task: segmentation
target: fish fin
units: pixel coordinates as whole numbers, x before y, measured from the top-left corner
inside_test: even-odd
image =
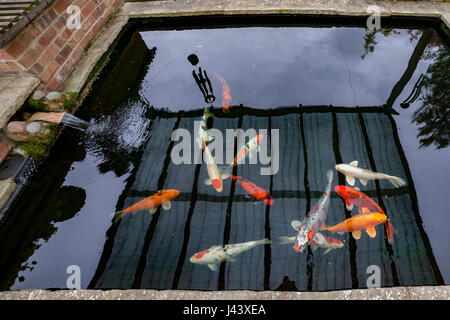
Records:
[[[171,209],[171,202],[169,201],[165,201],[162,203],[162,207],[165,211],[166,209],[166,211]]]
[[[375,238],[376,234],[376,231],[373,225],[372,227],[370,227],[366,228],[366,232],[371,238]]]
[[[280,236],[279,239],[279,244],[290,244],[295,242],[295,236],[291,237],[284,236]]]
[[[147,210],[152,214],[152,215],[156,213],[157,209],[157,207],[154,207]]]
[[[363,185],[367,185],[368,180],[364,179],[360,179],[362,178],[359,179],[361,184]],[[359,189],[358,190],[359,192]]]
[[[256,241],[257,246],[259,244],[271,244],[271,240],[267,238],[264,238],[264,239]]]
[[[229,173],[223,172],[225,173],[222,173],[220,174],[220,178],[221,180],[225,180],[230,177]]]
[[[336,232],[340,235],[343,235],[345,233],[343,232]]]
[[[227,259],[226,257],[227,262],[235,262],[236,260],[237,259],[233,256],[231,256],[227,255]]]
[[[326,230],[327,227],[325,225],[320,219],[318,222],[319,229],[322,230]]]
[[[297,231],[299,230],[302,224],[301,222],[297,220],[293,220],[292,222],[291,220],[291,225],[294,230]]]
[[[361,231],[353,231],[352,234],[353,237],[357,240],[361,238]]]
[[[327,180],[330,182],[333,178],[333,172],[332,170],[328,170],[326,174],[327,176]]]
[[[113,214],[114,220],[114,224],[118,223],[118,222],[121,218],[123,215],[123,210],[121,211],[116,212]]]
[[[402,179],[398,177],[392,176],[391,175],[388,179],[396,188],[406,185],[406,182]]]
[[[393,243],[394,241],[394,236],[397,232],[393,225],[392,224],[389,220],[388,218],[385,223],[387,236],[389,243]]]
[[[348,211],[352,211],[353,207],[354,207],[353,203],[349,205],[346,203],[346,207]]]
[[[368,208],[364,207],[361,209],[361,213],[363,214],[367,214],[371,212],[370,211]]]
[[[207,264],[208,267],[213,271],[217,271],[217,264]]]
[[[325,255],[329,253],[332,249],[333,248],[328,248],[323,254]]]
[[[358,161],[356,160],[349,163],[350,166],[357,167],[358,165]]]
[[[360,189],[361,188],[357,187],[352,188],[358,191],[360,191]]]
[[[349,185],[354,186],[355,182],[355,180],[353,176],[347,175],[346,176],[346,180]]]
[[[205,185],[211,185],[212,183],[211,179],[209,178],[204,181]]]
[[[313,251],[315,251],[319,248],[318,247],[317,245],[311,245]]]

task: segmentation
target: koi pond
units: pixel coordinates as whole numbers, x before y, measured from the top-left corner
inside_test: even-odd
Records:
[[[116,43],[109,60],[76,115],[90,124],[86,132],[66,128],[0,225],[0,289],[65,288],[79,280],[80,288],[149,288],[154,289],[323,291],[356,288],[450,284],[450,239],[447,195],[450,188],[450,109],[450,56],[442,32],[426,21],[414,26],[402,21],[392,21],[377,30],[368,30],[363,22],[327,24],[300,24],[299,18],[266,18],[264,25],[254,19],[217,17],[212,25],[204,23],[204,17],[177,19],[163,19],[131,23]]]

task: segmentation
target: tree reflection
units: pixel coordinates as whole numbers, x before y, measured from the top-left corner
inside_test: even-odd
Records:
[[[412,119],[419,127],[420,147],[427,147],[433,144],[439,149],[448,147],[450,139],[450,108],[449,104],[450,98],[450,56],[445,48],[441,46],[438,51],[434,53],[435,63],[429,66],[424,82],[425,94],[422,99],[423,105],[412,114]]]

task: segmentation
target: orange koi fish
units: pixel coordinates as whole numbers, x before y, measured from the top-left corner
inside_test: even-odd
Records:
[[[350,211],[353,209],[353,204],[359,207],[360,212],[362,212],[363,208],[367,208],[371,212],[378,212],[382,214],[386,215],[384,211],[380,208],[378,204],[376,203],[370,198],[363,193],[357,190],[347,186],[339,185],[334,188],[335,192],[341,196],[345,201],[347,209]],[[394,237],[396,230],[388,219],[386,219],[385,226],[388,240],[390,243],[394,243]]]
[[[169,210],[171,207],[170,199],[171,200],[175,198],[180,194],[180,191],[175,189],[170,189],[166,190],[162,190],[151,196],[142,200],[139,202],[121,211],[115,212],[115,222],[117,222],[124,214],[141,210],[149,210],[150,213],[153,214],[156,212],[158,206],[162,205],[163,210]]]
[[[320,229],[341,234],[345,232],[352,232],[352,236],[356,239],[360,239],[361,235],[361,230],[365,229],[368,235],[373,239],[376,235],[375,226],[379,224],[383,223],[387,220],[387,216],[383,213],[377,212],[370,212],[366,207],[362,208],[362,213],[356,215],[340,223],[330,227],[321,224]]]
[[[231,91],[225,79],[224,79],[219,75],[216,73],[214,73],[217,78],[218,78],[222,85],[222,102],[223,112],[225,113],[229,112],[229,104],[230,104],[232,100]]]
[[[251,195],[258,200],[263,200],[266,204],[271,205],[273,204],[273,200],[271,198],[270,194],[260,187],[249,181],[243,178],[238,176],[230,175],[230,178],[237,182]]]
[[[250,139],[250,141],[241,148],[238,153],[232,164],[230,164],[230,168],[238,164],[241,164],[243,159],[247,156],[248,156],[251,160],[253,156],[253,152],[261,150],[259,145],[261,142],[264,136],[263,134],[259,134]]]

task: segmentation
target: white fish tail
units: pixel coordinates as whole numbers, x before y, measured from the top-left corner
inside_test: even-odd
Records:
[[[406,182],[402,179],[398,177],[392,176],[390,176],[387,178],[396,188],[406,185]]]
[[[266,238],[265,239],[259,240],[254,242],[254,245],[266,244],[270,244],[271,242],[272,241]]]
[[[291,244],[295,242],[295,237],[280,236],[279,239],[279,244]]]

